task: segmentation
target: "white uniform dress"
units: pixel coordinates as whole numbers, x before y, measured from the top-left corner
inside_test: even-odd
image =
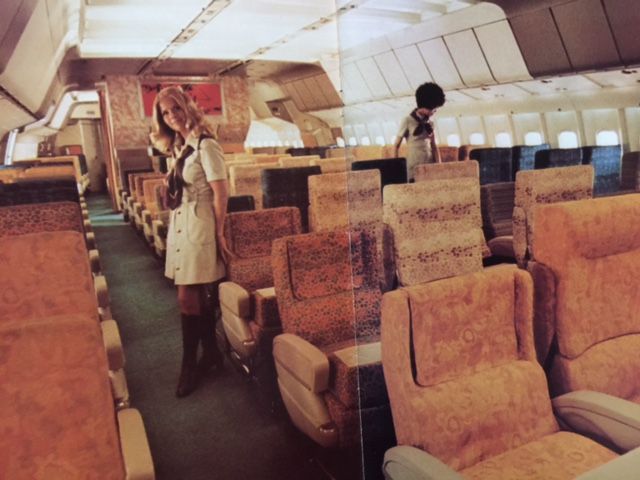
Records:
[[[175,285],[185,285],[211,283],[225,276],[225,266],[217,252],[215,217],[213,205],[213,191],[208,182],[226,179],[223,151],[217,142],[209,138],[203,138],[198,149],[198,139],[190,135],[184,146],[191,145],[195,151],[185,160],[183,175],[186,184],[183,188],[182,204],[171,212],[167,240],[165,276],[174,280]]]
[[[420,124],[410,114],[402,120],[397,138],[405,137],[407,144],[407,175],[409,180],[414,179],[414,169],[416,165],[423,163],[430,163],[434,162],[429,137],[425,131],[417,136],[413,133]]]

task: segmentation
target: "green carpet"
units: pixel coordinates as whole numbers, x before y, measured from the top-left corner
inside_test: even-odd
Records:
[[[144,239],[122,220],[122,215],[113,213],[107,196],[92,195],[87,199],[103,270],[109,287],[113,316],[118,323],[125,350],[126,362],[125,370],[131,395],[132,406],[140,410],[145,423],[158,480],[253,479],[259,480],[284,479],[324,480],[329,479],[356,479],[362,477],[358,463],[359,455],[321,449],[294,428],[283,409],[272,410],[272,401],[266,398],[259,385],[249,381],[227,362],[225,371],[219,376],[205,378],[198,390],[188,397],[178,400],[174,394],[181,360],[180,325],[175,286],[163,276],[163,264],[153,256]],[[376,458],[375,465],[369,465],[372,475],[367,474],[367,480],[379,476],[381,458]]]

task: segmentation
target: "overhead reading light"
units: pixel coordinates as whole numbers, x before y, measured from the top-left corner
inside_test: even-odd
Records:
[[[623,69],[621,72],[622,74],[629,75],[638,73],[637,70],[633,69]]]
[[[552,83],[552,80],[547,79],[543,79],[542,81],[541,79],[541,83],[545,84],[549,84]]]

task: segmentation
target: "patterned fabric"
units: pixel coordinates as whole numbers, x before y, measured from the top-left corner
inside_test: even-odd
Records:
[[[255,202],[256,210],[262,209],[263,197],[261,182],[261,173],[265,167],[257,165],[234,165],[229,168],[230,190],[232,195],[249,195],[253,196]]]
[[[359,362],[359,356],[356,352],[356,364],[349,365],[335,353],[345,349],[353,348],[357,350],[357,346],[375,343],[379,343],[379,336],[366,338],[352,339],[325,347],[322,350],[327,354],[330,366],[330,390],[345,408],[368,408],[388,403],[388,397],[383,375],[381,359],[369,363]]]
[[[483,224],[486,239],[491,239],[495,237],[507,235],[512,235],[512,219],[515,197],[515,182],[501,182],[481,186],[481,201]]]
[[[535,155],[535,162],[534,160],[535,169],[541,169],[562,167],[571,166],[576,166],[582,164],[582,149],[578,148],[572,148],[564,149],[557,148],[553,149],[548,149],[537,151]]]
[[[360,171],[318,175],[309,178],[309,206],[310,228],[314,231],[327,231],[335,229],[357,229],[364,230],[376,238],[377,249],[378,267],[381,289],[386,291],[392,288],[395,272],[391,242],[387,241],[389,236],[385,234],[385,230],[382,220],[382,200],[380,186],[380,175],[378,170],[365,170]]]
[[[481,269],[483,252],[486,247],[481,227],[480,198],[478,180],[467,178],[436,180],[405,185],[393,185],[385,188],[384,203],[384,219],[393,232],[394,251],[398,278],[401,285],[412,285]]]
[[[534,205],[551,203],[589,198],[593,197],[593,168],[589,166],[568,167],[518,172],[516,176],[513,221],[514,251],[519,265],[523,267],[530,256],[530,244],[533,233],[532,227],[534,220],[533,215]]]
[[[270,208],[285,206],[293,206],[299,208],[302,227],[303,231],[308,231],[308,208],[309,204],[308,181],[309,177],[321,173],[320,167],[316,166],[306,166],[306,167],[271,169],[263,170],[262,175],[263,207]]]
[[[49,317],[33,322],[1,323],[0,332],[0,375],[2,382],[0,397],[3,407],[3,420],[0,429],[0,476],[5,479],[31,478],[36,479],[67,479],[94,478],[120,480],[125,478],[107,370],[107,361],[98,324],[93,319],[80,316]]]
[[[521,170],[533,170],[535,166],[535,156],[538,151],[549,149],[550,145],[546,143],[538,145],[532,146],[518,145],[512,147],[513,171],[514,175]]]
[[[164,176],[161,177],[145,179],[142,183],[143,194],[142,199],[145,209],[150,210],[153,219],[155,219],[159,211],[164,209],[162,207],[162,202],[158,203],[158,197],[157,199],[156,189],[164,185]]]
[[[286,157],[281,157],[277,160],[280,167],[289,168],[304,167],[312,165],[311,161],[317,161],[321,157],[314,155],[307,155],[309,156]]]
[[[164,180],[166,174],[159,173],[155,173],[147,176],[139,176],[135,177],[135,198],[140,202],[144,202],[145,198],[144,191],[144,182],[151,180]]]
[[[478,161],[479,165],[479,176],[481,185],[500,182],[508,182],[513,180],[512,163],[512,153],[511,148],[475,148],[470,153],[470,158]]]
[[[583,156],[583,164],[588,164],[593,166],[595,174],[594,185],[594,195],[599,195],[618,192],[620,188],[621,172],[621,165],[622,149],[620,145],[612,146],[588,146],[582,148]]]
[[[376,169],[380,171],[381,185],[383,189],[386,185],[395,184],[402,184],[407,183],[408,179],[407,174],[407,163],[405,158],[392,158],[390,159],[352,161],[351,168],[353,170],[367,170]]]
[[[79,204],[74,202],[49,202],[51,203],[27,204],[0,208],[0,237],[19,235],[49,231],[60,231],[69,230],[84,233],[83,220]]]
[[[574,479],[579,475],[616,458],[617,454],[593,441],[579,435],[569,432],[558,432],[514,449],[496,457],[481,462],[460,472],[465,478],[472,480],[514,479],[523,480],[567,480]]]
[[[59,178],[55,179],[18,179],[16,182],[8,184],[0,184],[0,206],[19,205],[19,204],[70,201],[79,203],[80,201],[77,184],[74,179],[68,178]]]
[[[414,332],[413,341],[416,365],[416,382],[422,386],[430,386],[506,363],[511,360],[518,358],[513,315],[515,308],[514,267],[501,267],[488,270],[484,274],[459,276],[434,282],[428,289],[409,291]],[[461,302],[459,296],[454,293],[464,292],[465,301]],[[449,318],[446,322],[441,321],[443,317]]]
[[[379,308],[381,299],[376,268],[375,240],[363,232],[336,231],[322,232],[274,240],[272,257],[274,280],[284,332],[295,334],[319,347],[338,343],[349,339],[367,337],[379,334]],[[352,271],[355,278],[354,289],[346,288],[352,281]],[[297,253],[304,258],[292,257]],[[327,286],[326,283],[340,286],[336,287]],[[300,299],[301,288],[304,295]],[[303,244],[304,248],[295,248]]]
[[[479,171],[478,162],[474,160],[446,163],[440,163],[420,164],[415,166],[414,173],[416,182],[431,180],[446,179],[461,178],[465,177],[479,179]]]
[[[458,162],[458,147],[448,146],[437,146],[440,154],[440,158],[443,163],[452,162]]]
[[[361,444],[360,416],[383,425],[388,424],[388,411],[386,391],[379,359],[371,358],[369,362],[362,361],[366,355],[357,353],[347,361],[344,350],[378,341],[379,333],[380,293],[376,268],[375,239],[361,231],[336,230],[282,238],[274,241],[273,256],[274,283],[284,332],[298,335],[324,351],[328,356],[330,364],[330,389],[323,394],[329,413],[337,427],[341,446]]]
[[[32,319],[64,314],[77,313],[98,320],[98,309],[84,237],[81,233],[66,231],[62,232],[47,232],[0,238],[0,292],[0,319]]]
[[[147,178],[158,178],[158,174],[155,172],[145,172],[143,173],[130,173],[128,176],[130,198],[132,198],[134,202],[136,201],[140,201],[139,193],[142,194],[142,190],[137,187],[138,183]]]
[[[634,372],[634,353],[628,358],[622,354],[623,347],[640,333],[637,314],[640,310],[640,292],[637,283],[640,273],[640,194],[628,195],[546,205],[537,208],[532,246],[535,258],[553,271],[557,285],[555,321],[561,368],[555,369],[553,383],[563,390],[572,389],[586,381],[601,388],[603,392],[624,395],[637,395],[640,386],[635,380],[628,385],[620,384],[627,368]],[[593,369],[593,380],[586,380],[584,373]],[[621,341],[620,353],[612,346]],[[571,367],[574,360],[577,367]],[[607,369],[614,364],[613,370]]]
[[[322,174],[344,172],[348,170],[348,165],[345,157],[338,157],[336,158],[322,159],[316,160],[312,160],[310,164],[320,166]]]
[[[384,372],[390,399],[398,443],[415,446],[427,451],[458,471],[559,430],[552,412],[544,372],[535,360],[532,330],[532,283],[528,274],[512,266],[498,266],[481,272],[406,288],[385,294],[382,313],[382,351]],[[499,288],[489,296],[493,299],[505,297],[514,299],[515,308],[483,298],[483,285]],[[417,385],[412,369],[414,358],[417,371],[429,385]],[[459,325],[457,333],[448,328],[448,324]],[[469,306],[450,308],[455,302]],[[452,361],[459,354],[459,362]],[[430,323],[422,320],[431,317]]]
[[[640,152],[626,152],[623,156],[622,160],[621,175],[621,190],[640,190]]]

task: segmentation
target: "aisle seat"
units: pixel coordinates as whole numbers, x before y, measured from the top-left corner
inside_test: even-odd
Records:
[[[483,229],[487,243],[493,255],[502,259],[515,259],[513,248],[513,224],[512,220],[515,200],[515,182],[501,182],[481,186],[481,201],[483,224]]]
[[[162,201],[159,205],[156,193],[156,188],[159,186],[164,185],[165,181],[164,176],[162,177],[145,179],[142,183],[142,187],[143,193],[141,205],[142,208],[140,218],[143,234],[148,243],[152,246],[154,245],[154,241],[153,222],[160,218],[163,208]]]
[[[385,158],[384,147],[379,145],[364,145],[352,147],[351,153],[356,161],[381,159]]]
[[[230,195],[249,195],[253,196],[257,211],[263,208],[263,194],[261,180],[262,171],[266,168],[278,168],[277,165],[235,165],[229,168]]]
[[[12,321],[3,321],[0,327],[0,375],[3,381],[0,397],[3,407],[3,434],[0,443],[0,475],[4,478],[74,478],[129,479],[153,480],[154,467],[142,420],[138,411],[129,407],[115,412],[108,382],[108,361],[102,346],[100,329],[94,321],[82,315],[64,315],[59,317],[44,317],[27,321],[19,318]]]
[[[0,323],[18,319],[26,322],[43,318],[65,315],[80,315],[98,325],[103,331],[103,339],[109,358],[114,399],[123,405],[128,403],[129,396],[124,375],[124,353],[116,324],[109,309],[98,307],[109,303],[106,281],[98,282],[92,277],[84,239],[82,233],[71,231],[58,231],[27,234],[0,238],[0,288],[3,294],[0,298]]]
[[[612,146],[588,146],[582,147],[583,158],[582,163],[586,165],[591,165],[594,169],[594,196],[617,193],[620,189],[621,173],[621,165],[622,149],[620,145]]]
[[[155,180],[165,181],[167,175],[160,173],[155,173],[154,175],[144,176],[139,176],[135,178],[135,196],[136,200],[133,205],[133,215],[134,225],[137,230],[143,231],[144,222],[142,213],[146,206],[145,192],[144,185],[146,181]]]
[[[271,264],[271,256],[272,242],[279,237],[301,233],[301,227],[299,210],[294,207],[281,207],[252,211],[229,213],[225,220],[225,237],[228,247],[233,254],[227,265],[227,281],[221,283],[219,287],[220,307],[222,312],[222,323],[233,355],[248,373],[253,373],[256,362],[264,357],[266,351],[270,357],[272,337],[282,331],[273,289],[273,278]]]
[[[272,258],[275,290],[284,333],[273,340],[273,352],[278,378],[278,384],[285,406],[294,425],[322,447],[347,447],[359,445],[385,436],[389,432],[390,422],[388,402],[380,361],[379,322],[381,293],[378,278],[375,239],[362,231],[335,230],[330,232],[319,232],[282,238],[274,241]]]
[[[320,167],[323,174],[327,173],[331,173],[344,172],[350,169],[345,157],[331,157],[331,158],[311,160],[310,165],[312,166],[316,165]]]
[[[584,420],[590,418],[582,412],[565,412],[563,407],[571,398],[550,399],[544,372],[536,360],[532,331],[533,284],[530,275],[513,265],[499,265],[480,271],[404,288],[385,294],[382,305],[382,360],[398,445],[386,452],[383,468],[386,478],[393,480],[412,478],[463,479],[545,479],[568,480],[619,458],[613,450],[572,431],[562,431],[554,413],[560,417],[560,422],[579,416]],[[599,429],[594,427],[589,434],[596,435]],[[640,466],[640,457],[633,463]]]
[[[542,205],[536,209],[532,248],[535,260],[549,272],[556,286],[553,301],[555,308],[548,313],[554,316],[547,321],[554,326],[556,350],[549,371],[552,395],[578,390],[594,390],[640,403],[640,356],[640,286],[640,194],[627,195]]]
[[[382,190],[386,185],[395,184],[403,184],[408,182],[406,162],[405,158],[398,157],[398,158],[377,159],[353,161],[351,164],[351,170],[355,171],[376,169],[380,171]]]

